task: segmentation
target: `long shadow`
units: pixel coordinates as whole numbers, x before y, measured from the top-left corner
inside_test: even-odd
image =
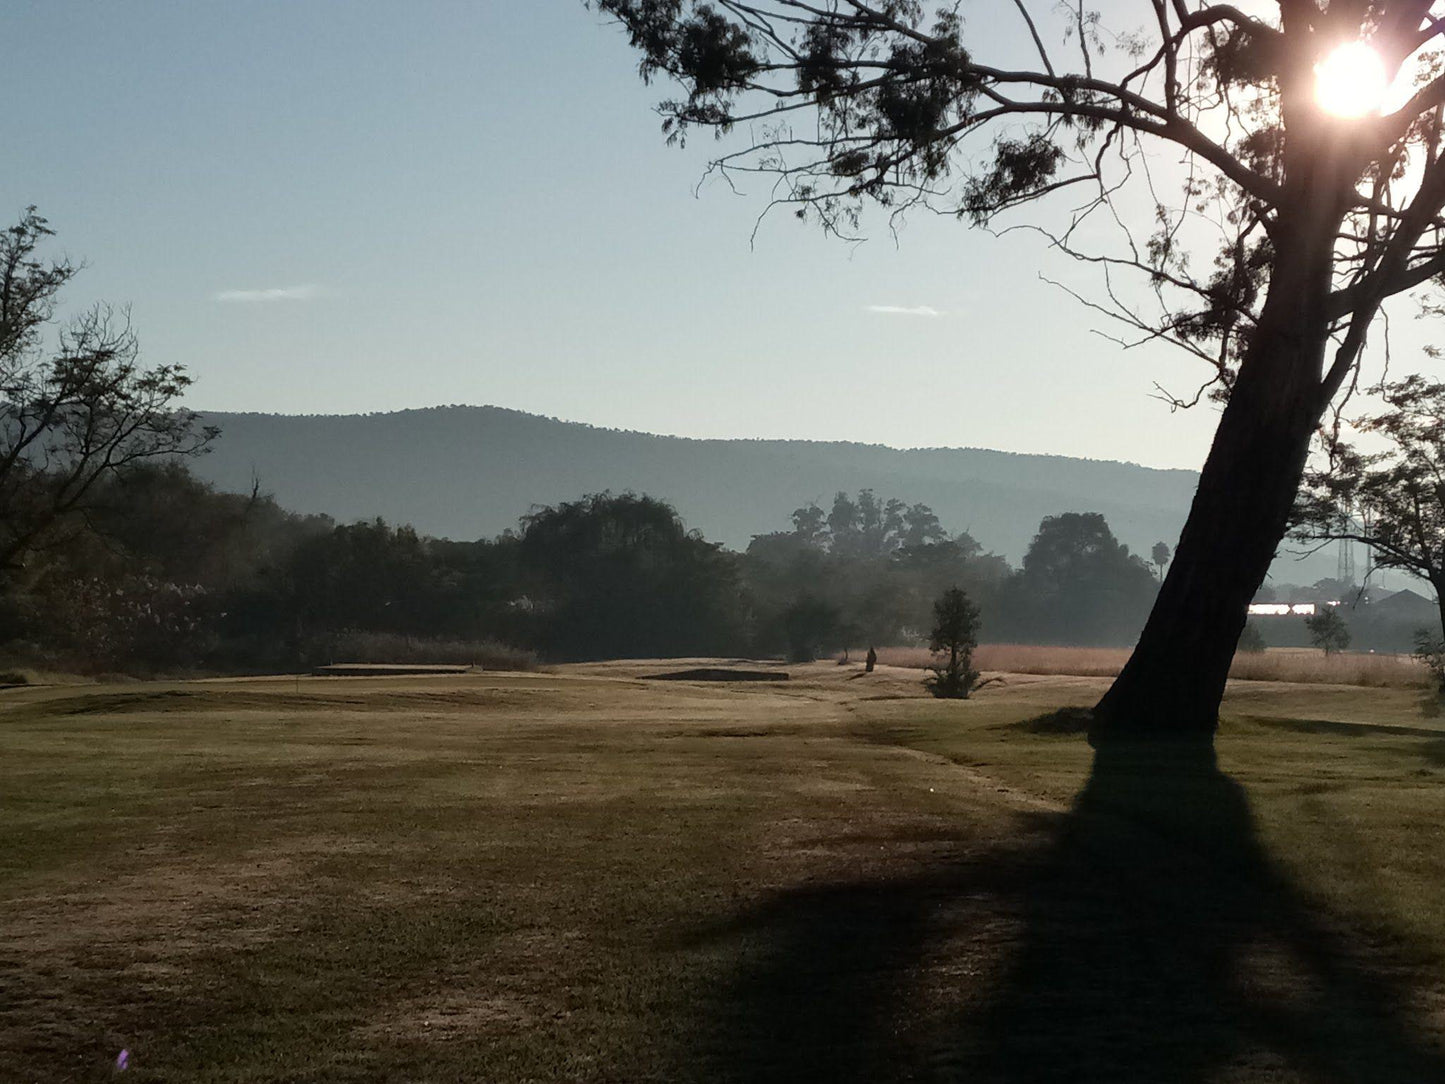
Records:
[[[765,1081],[1194,1081],[1273,1079],[1376,1082],[1445,1081],[1440,1033],[1425,1026],[1405,974],[1379,945],[1361,948],[1338,921],[1303,896],[1265,852],[1242,788],[1218,769],[1211,746],[1097,749],[1091,776],[1068,815],[1037,818],[1022,847],[958,850],[901,873],[788,891],[698,938],[740,960],[726,984],[699,995],[699,1026],[687,1037],[678,1078]]]

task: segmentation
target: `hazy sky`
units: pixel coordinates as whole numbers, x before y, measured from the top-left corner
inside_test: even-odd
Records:
[[[0,211],[13,218],[29,202],[49,218],[65,251],[89,262],[67,299],[129,302],[149,362],[185,362],[197,379],[190,404],[203,409],[345,414],[452,403],[493,404],[603,425],[685,435],[846,439],[905,446],[968,445],[1198,467],[1215,422],[1208,408],[1178,415],[1150,397],[1154,380],[1182,391],[1201,375],[1197,364],[1167,348],[1126,353],[1090,331],[1101,322],[1038,277],[1041,268],[1082,281],[1077,270],[1048,261],[1037,238],[994,238],[941,217],[914,216],[896,244],[881,226],[854,249],[780,214],[748,244],[765,186],[738,196],[715,184],[694,195],[712,140],[681,151],[664,146],[652,106],[664,89],[642,87],[620,32],[576,0],[256,0],[243,4],[188,0],[9,0],[0,8],[7,157],[0,183]],[[973,4],[979,33],[1003,4]]]

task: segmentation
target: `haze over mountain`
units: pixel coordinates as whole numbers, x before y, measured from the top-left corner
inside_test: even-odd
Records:
[[[733,548],[745,548],[754,534],[789,529],[791,511],[811,500],[827,507],[835,491],[872,488],[879,496],[929,504],[951,532],[966,528],[985,548],[1019,563],[1042,517],[1068,511],[1101,511],[1121,541],[1143,555],[1159,539],[1174,545],[1196,484],[1196,473],[1111,462],[965,448],[905,450],[856,443],[777,440],[701,440],[606,429],[489,406],[452,406],[378,414],[301,416],[207,412],[204,420],[223,430],[212,451],[194,464],[196,472],[224,489],[248,490],[254,477],[287,508],[329,514],[342,521],[379,516],[437,536],[466,540],[499,534],[535,505],[553,504],[592,492],[631,490],[670,500],[690,527]],[[1276,572],[1296,582],[1330,574],[1333,566],[1317,557],[1307,573],[1292,563]]]

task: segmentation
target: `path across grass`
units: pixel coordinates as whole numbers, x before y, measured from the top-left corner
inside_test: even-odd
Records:
[[[1100,686],[1089,679],[1016,677],[961,705],[921,698],[916,673],[816,665],[779,684],[714,685],[640,680],[657,665],[608,664],[541,674],[408,678],[311,678],[16,690],[0,693],[0,1080],[109,1080],[124,1048],[132,1081],[952,1080],[1367,1081],[1444,1080],[1441,962],[1445,960],[1445,731],[1409,691],[1251,685],[1232,694],[1218,759],[1116,756],[1097,764],[1083,738],[1029,723],[1064,705],[1091,703]]]

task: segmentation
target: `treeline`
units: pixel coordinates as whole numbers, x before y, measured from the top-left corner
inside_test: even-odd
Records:
[[[861,493],[797,509],[790,530],[757,536],[744,553],[732,552],[688,530],[668,503],[646,496],[603,493],[536,510],[498,538],[466,542],[429,538],[380,520],[348,524],[287,511],[266,495],[217,492],[177,463],[148,463],[108,477],[86,507],[0,580],[0,652],[9,663],[95,671],[262,671],[307,666],[355,654],[360,644],[424,652],[446,641],[454,652],[503,653],[502,644],[552,660],[747,654],[805,659],[850,646],[916,643],[927,637],[934,602],[946,588],[960,586],[979,606],[987,639],[1092,644],[1133,642],[1154,595],[1154,573],[1113,538],[1101,515],[1069,513],[1044,520],[1020,570],[982,549],[966,532],[949,534],[929,507]]]

